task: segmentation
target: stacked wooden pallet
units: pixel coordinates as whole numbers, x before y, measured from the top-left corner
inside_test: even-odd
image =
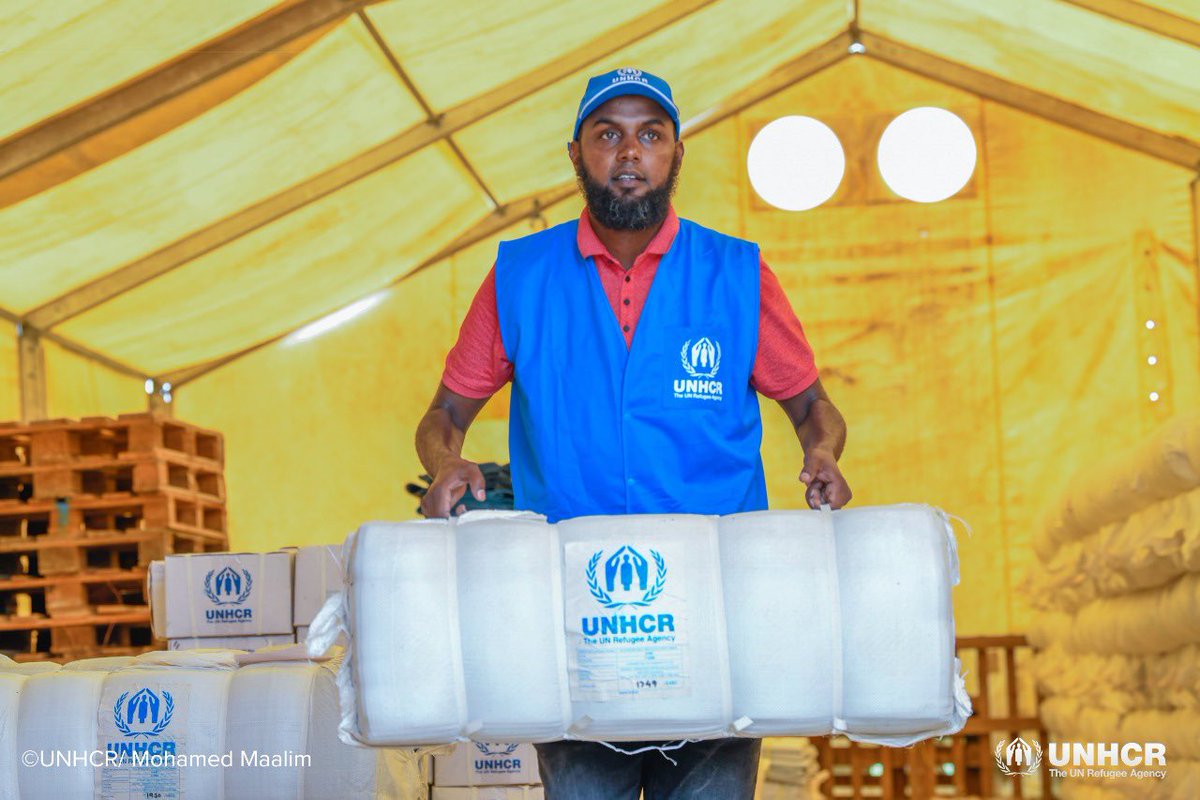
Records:
[[[820,768],[829,775],[819,788],[825,798],[898,800],[902,798],[979,797],[1050,798],[1056,796],[1049,771],[1049,763],[1044,760],[1028,775],[1003,775],[995,757],[995,746],[1018,738],[1037,743],[1040,752],[1047,752],[1048,740],[1029,672],[1032,650],[1024,635],[958,637],[955,650],[963,662],[974,713],[959,733],[922,742],[910,748],[897,749],[857,743],[840,736],[815,738]],[[773,797],[791,800],[808,800],[810,793],[799,786],[790,793],[778,792]]]
[[[145,581],[147,564],[168,554],[227,550],[222,435],[155,414],[129,414],[120,416],[37,422],[30,424],[0,423],[0,651],[19,659],[72,658],[140,652],[153,646]]]

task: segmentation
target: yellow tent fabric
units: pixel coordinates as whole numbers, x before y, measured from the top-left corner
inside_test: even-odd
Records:
[[[0,312],[43,328],[49,416],[71,416],[141,410],[145,377],[174,382],[176,414],[226,433],[231,536],[239,549],[334,541],[365,518],[412,515],[415,502],[401,487],[420,473],[411,438],[466,309],[500,241],[579,214],[564,146],[585,77],[618,66],[638,65],[671,81],[690,133],[676,206],[683,216],[759,243],[805,325],[828,388],[851,425],[845,467],[860,503],[928,501],[966,517],[975,533],[962,541],[963,584],[956,601],[962,634],[1021,631],[1031,618],[1020,583],[1034,562],[1030,533],[1066,476],[1200,400],[1195,181],[1200,142],[1200,2],[1157,2],[1159,31],[1072,2],[1037,0],[985,5],[961,0],[684,0],[672,2],[473,4],[427,0],[299,0],[289,3],[168,4],[149,13],[126,3],[16,3],[0,13],[0,252]],[[949,201],[925,206],[900,200],[883,184],[873,160],[880,133],[895,115],[920,104],[948,107],[971,125],[981,158],[969,185]],[[748,144],[761,125],[787,113],[815,116],[835,129],[847,153],[847,179],[829,204],[800,214],[773,210],[754,195],[743,168]],[[799,506],[800,451],[782,413],[764,404],[766,465],[774,505]],[[178,85],[157,72],[234,30],[274,43],[272,52],[245,52],[205,83]],[[507,397],[497,396],[474,425],[466,454],[482,460],[506,460]],[[104,98],[141,80],[164,95],[126,118],[96,123]],[[315,339],[297,342],[288,332],[369,295],[381,299],[368,313]],[[20,414],[15,351],[0,355],[0,419]],[[106,357],[117,372],[54,344],[55,335]],[[848,55],[855,37],[868,44],[866,54]]]

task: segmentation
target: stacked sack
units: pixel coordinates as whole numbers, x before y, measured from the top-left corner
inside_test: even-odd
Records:
[[[1068,800],[1118,800],[1124,797],[1172,800],[1200,797],[1200,417],[1175,419],[1133,452],[1122,452],[1074,477],[1062,499],[1052,505],[1033,545],[1042,562],[1024,589],[1039,612],[1028,635],[1038,649],[1033,666],[1043,700],[1040,711],[1054,741],[1142,743],[1159,741],[1166,745],[1166,779],[1064,777],[1061,791]]]
[[[186,652],[158,651],[135,657],[91,659],[65,664],[18,664],[6,659],[0,662],[0,799],[40,800],[45,798],[114,800],[134,797],[320,800],[369,797],[420,800],[427,793],[410,753],[349,747],[338,741],[337,658],[320,664],[307,659],[239,664],[240,654],[230,650],[198,650]]]
[[[365,524],[344,545],[345,590],[327,603],[309,629],[309,652],[319,652],[342,633],[348,637],[347,666],[340,674],[343,740],[388,746],[497,741],[534,742],[568,739],[609,742],[844,733],[856,740],[898,746],[960,730],[971,712],[955,653],[951,590],[959,578],[953,533],[945,514],[926,506],[904,505],[836,511],[765,511],[719,517],[677,514],[579,517],[552,525],[535,514],[478,511],[456,519]]]

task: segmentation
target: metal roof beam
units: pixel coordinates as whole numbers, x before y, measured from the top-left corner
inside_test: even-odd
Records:
[[[306,206],[381,169],[568,76],[675,23],[710,4],[716,0],[675,0],[600,36],[585,45],[412,128],[383,143],[320,174],[178,240],[157,251],[117,269],[31,311],[26,317],[40,329],[48,329]]]
[[[1025,112],[1113,143],[1192,170],[1200,169],[1200,143],[1162,133],[1112,117],[980,70],[863,30],[860,39],[867,55],[926,78],[968,91],[984,98]]]

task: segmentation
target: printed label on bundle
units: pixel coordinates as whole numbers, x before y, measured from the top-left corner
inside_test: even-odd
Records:
[[[565,544],[565,615],[572,699],[578,701],[604,701],[637,697],[676,697],[691,693],[687,673],[687,602],[683,572],[684,560],[676,542],[614,544],[596,541]]]
[[[181,797],[179,761],[185,757],[189,684],[165,684],[153,681],[145,685],[116,687],[106,687],[99,711],[100,744],[105,749],[106,761],[95,773],[96,797],[106,800],[177,800]]]

